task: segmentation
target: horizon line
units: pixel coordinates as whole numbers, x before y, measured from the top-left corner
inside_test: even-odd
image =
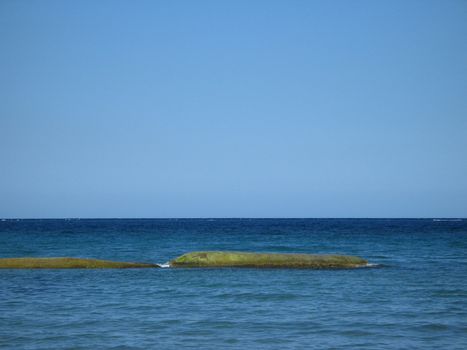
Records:
[[[246,220],[293,220],[316,219],[324,220],[329,219],[353,219],[358,220],[373,219],[377,220],[400,219],[409,219],[416,220],[429,219],[466,220],[467,217],[448,216],[448,217],[443,216],[429,217],[354,217],[242,217],[237,217],[0,217],[0,221],[13,220]]]

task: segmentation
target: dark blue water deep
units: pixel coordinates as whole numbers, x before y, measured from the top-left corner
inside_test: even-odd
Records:
[[[66,256],[163,263],[185,252],[195,250],[232,250],[299,253],[343,253],[361,256],[385,267],[348,270],[236,269],[36,270],[0,270],[0,348],[23,349],[200,349],[467,349],[467,221],[453,222],[428,220],[304,219],[268,219],[162,220],[10,220],[0,222],[0,257],[41,256]]]

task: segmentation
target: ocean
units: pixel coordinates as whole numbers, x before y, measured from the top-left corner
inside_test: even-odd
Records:
[[[89,219],[51,220],[0,220],[0,257],[40,257],[65,256],[130,261],[164,263],[186,252],[198,250],[221,250],[296,253],[335,253],[361,256],[377,266],[369,268],[326,270],[227,268],[192,269],[176,268],[104,270],[0,270],[0,349],[11,349],[296,349],[467,349],[467,220],[453,221],[426,219]]]

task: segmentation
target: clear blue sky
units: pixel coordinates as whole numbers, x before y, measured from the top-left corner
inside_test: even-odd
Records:
[[[0,5],[0,217],[467,217],[467,1],[296,1],[292,0],[274,1],[25,1],[1,0]]]

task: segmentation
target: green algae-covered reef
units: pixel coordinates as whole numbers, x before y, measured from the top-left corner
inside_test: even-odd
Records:
[[[159,265],[146,263],[124,262],[120,262],[104,260],[88,259],[64,257],[36,258],[30,257],[23,258],[0,258],[0,268],[7,269],[81,269],[85,268],[90,269],[100,269],[113,268],[117,269],[122,268],[152,268],[159,267]]]
[[[263,268],[306,268],[311,269],[334,268],[353,268],[367,266],[367,261],[359,257],[354,256],[340,255],[298,254],[263,253],[216,251],[199,251],[185,254],[169,262],[169,267],[185,267],[189,268],[204,267],[240,267]],[[126,262],[120,262],[104,260],[64,257],[37,258],[33,257],[24,257],[22,258],[0,258],[0,269],[107,269],[138,268],[157,268],[162,266],[156,264],[148,263]]]
[[[193,252],[185,254],[169,262],[171,267],[243,267],[266,268],[308,268],[312,269],[331,268],[353,268],[367,266],[367,260],[354,256],[336,255],[298,254],[259,253],[239,252],[206,251],[200,252]]]

